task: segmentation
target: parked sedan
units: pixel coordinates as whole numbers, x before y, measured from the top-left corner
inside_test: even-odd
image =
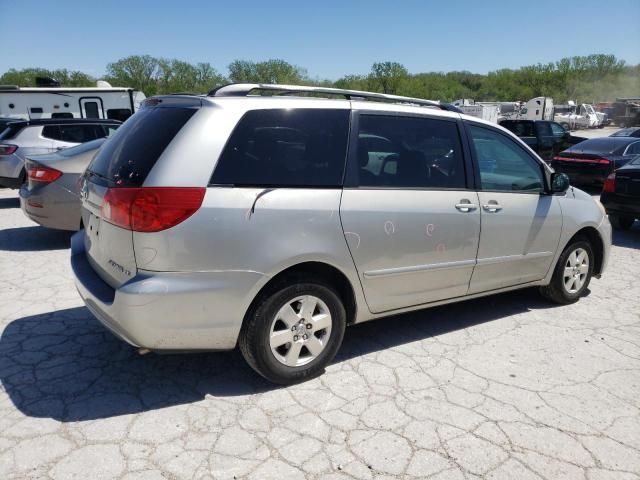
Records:
[[[637,159],[633,160],[613,173],[608,176],[604,184],[603,191],[601,195],[601,202],[607,211],[611,223],[614,228],[625,230],[631,228],[635,220],[640,218],[640,155]]]
[[[55,229],[77,231],[81,224],[81,204],[79,196],[79,179],[96,152],[106,139],[102,138],[51,154],[31,156],[26,159],[27,182],[20,188],[20,201],[22,210],[29,218],[42,226]]]
[[[640,127],[627,127],[629,128],[624,128],[617,131],[610,135],[610,137],[631,137],[640,138]]]
[[[561,152],[550,162],[555,171],[567,174],[574,185],[602,185],[609,174],[640,155],[640,139],[632,137],[603,137],[586,140]]]

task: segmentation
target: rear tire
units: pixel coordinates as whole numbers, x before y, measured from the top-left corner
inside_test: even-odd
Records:
[[[245,318],[239,339],[239,347],[247,363],[258,373],[270,382],[283,385],[301,382],[321,374],[334,357],[342,342],[346,325],[346,314],[344,306],[339,296],[330,284],[321,278],[306,276],[291,276],[279,282],[257,300]]]
[[[595,257],[590,243],[582,238],[577,238],[565,248],[558,260],[550,284],[540,288],[541,294],[547,299],[555,303],[563,305],[569,304],[577,302],[587,289],[592,275]]]
[[[609,215],[609,219],[611,224],[615,229],[622,230],[629,230],[632,226],[635,220],[633,217],[612,215]]]

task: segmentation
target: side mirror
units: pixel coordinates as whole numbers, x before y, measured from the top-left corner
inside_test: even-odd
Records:
[[[568,189],[570,185],[570,179],[566,174],[562,173],[553,173],[551,177],[551,189],[552,193],[565,193]]]

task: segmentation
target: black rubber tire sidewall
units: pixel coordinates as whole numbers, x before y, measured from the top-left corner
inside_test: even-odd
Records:
[[[561,304],[568,304],[575,303],[584,293],[589,285],[593,272],[595,257],[590,243],[582,238],[574,241],[564,249],[557,262],[552,279],[549,285],[543,288],[543,293],[546,297],[555,302]],[[578,248],[581,248],[587,251],[589,259],[589,268],[586,280],[582,287],[575,293],[568,293],[564,287],[564,271],[565,265],[570,254]]]
[[[246,320],[240,335],[240,348],[243,355],[251,367],[270,382],[281,384],[289,384],[298,383],[321,374],[334,357],[342,342],[346,325],[346,314],[345,309],[338,295],[331,287],[320,280],[312,280],[282,286],[258,301]],[[308,364],[300,367],[289,367],[281,363],[274,357],[269,344],[269,338],[271,323],[278,310],[288,301],[301,295],[313,295],[321,299],[328,306],[332,319],[332,327],[328,344],[318,357]]]

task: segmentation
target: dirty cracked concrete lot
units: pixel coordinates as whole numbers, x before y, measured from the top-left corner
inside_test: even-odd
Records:
[[[640,478],[640,229],[616,235],[609,270],[601,281],[592,281],[590,294],[574,306],[554,307],[542,301],[535,291],[522,291],[424,311],[349,328],[339,356],[322,377],[294,387],[276,389],[255,376],[237,352],[170,356],[137,356],[131,348],[110,335],[87,313],[75,291],[68,263],[68,234],[46,231],[27,220],[19,209],[15,193],[3,190],[0,199],[0,479],[190,479],[194,478],[317,479],[463,478],[624,480]]]

